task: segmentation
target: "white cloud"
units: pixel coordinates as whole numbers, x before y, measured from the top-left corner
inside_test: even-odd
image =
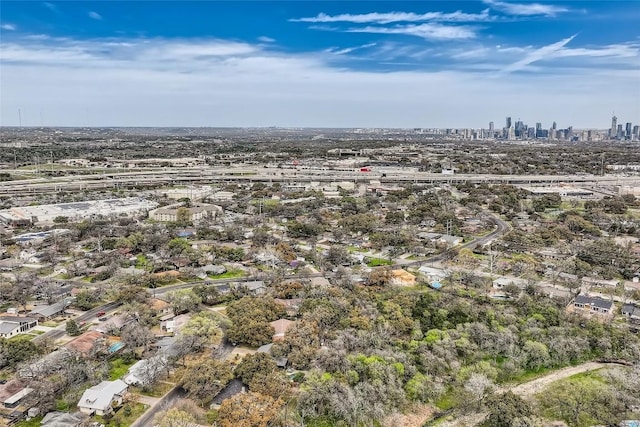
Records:
[[[90,11],[88,14],[88,15],[91,19],[98,20],[102,20],[103,18],[100,14],[94,11]]]
[[[58,9],[56,5],[52,3],[48,2],[44,2],[41,4],[53,12],[58,12]]]
[[[13,24],[5,23],[7,24],[4,24],[0,25],[0,28],[7,31],[13,31],[17,30],[17,27]]]
[[[16,110],[21,108],[24,124],[30,125],[30,117],[43,112],[49,123],[60,125],[101,126],[214,126],[409,127],[485,127],[490,120],[497,121],[507,115],[521,117],[530,122],[550,123],[554,120],[576,127],[597,126],[606,127],[612,107],[622,117],[639,117],[640,101],[627,89],[637,83],[637,70],[595,69],[573,69],[561,74],[503,74],[500,79],[490,79],[491,71],[454,70],[448,66],[446,71],[355,71],[344,67],[346,58],[324,53],[289,54],[269,49],[268,45],[239,43],[222,40],[110,39],[84,41],[56,38],[5,41],[0,55],[3,95],[0,99],[0,114],[4,125],[17,125]],[[600,93],[617,104],[592,102]],[[527,92],[527,103],[513,95]],[[394,45],[380,45],[373,49],[394,49]],[[330,64],[339,59],[339,68]]]
[[[567,12],[570,10],[565,7],[548,4],[532,3],[511,3],[495,0],[483,0],[484,3],[490,6],[494,9],[507,14],[521,16],[527,16],[542,15],[551,17],[563,12]]]
[[[478,14],[471,14],[460,11],[456,11],[451,13],[439,12],[429,12],[422,14],[418,14],[411,12],[395,12],[381,13],[375,12],[363,14],[351,14],[329,15],[321,13],[314,17],[308,17],[293,19],[289,20],[293,22],[326,23],[344,22],[361,24],[368,23],[385,24],[397,22],[422,22],[427,21],[450,22],[483,22],[495,19],[489,15],[488,9]]]
[[[562,49],[557,51],[554,56],[559,58],[566,57],[593,57],[597,58],[604,57],[629,58],[640,58],[640,44],[615,44],[597,48],[582,48]]]
[[[598,47],[590,47],[570,48],[566,47],[577,35],[570,37],[549,45],[538,48],[527,47],[523,48],[509,47],[511,48],[501,47],[491,51],[487,54],[495,58],[496,55],[507,54],[511,58],[514,52],[522,56],[520,60],[507,66],[503,71],[512,72],[521,70],[536,62],[545,61],[561,71],[579,68],[619,68],[640,69],[640,44],[634,43],[615,44]],[[549,72],[549,67],[538,70]],[[458,56],[464,59],[464,53]]]
[[[391,27],[380,27],[368,26],[360,28],[350,28],[345,32],[353,32],[385,34],[397,34],[414,36],[432,40],[452,40],[471,39],[476,37],[475,29],[467,26],[451,26],[429,23],[424,24],[399,26]]]
[[[275,39],[270,37],[265,36],[262,36],[258,37],[258,39],[260,42],[267,43],[272,43],[276,41]]]
[[[340,49],[330,49],[326,51],[328,52],[337,55],[344,55],[352,52],[358,50],[365,49],[373,47],[377,45],[377,43],[367,43],[369,44],[365,44],[358,46]]]
[[[552,57],[566,45],[576,37],[576,35],[564,39],[552,44],[541,47],[530,52],[520,60],[510,65],[503,70],[505,72],[512,72],[521,70],[527,67],[528,65],[538,61]]]

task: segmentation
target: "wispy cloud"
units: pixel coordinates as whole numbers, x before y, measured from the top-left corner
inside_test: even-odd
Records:
[[[529,16],[542,15],[551,17],[564,12],[569,12],[569,9],[565,7],[548,4],[532,3],[512,3],[495,0],[483,0],[483,2],[491,7],[491,8],[510,15],[525,16]]]
[[[617,44],[594,48],[582,48],[562,49],[555,52],[554,57],[589,57],[596,58],[605,57],[628,58],[636,58],[640,59],[640,44],[636,43],[629,43],[627,44]]]
[[[368,26],[360,28],[350,28],[345,32],[362,33],[391,34],[397,34],[414,36],[430,40],[456,40],[471,39],[476,37],[476,33],[474,28],[467,26],[449,26],[431,23],[426,23],[417,25],[407,25],[391,27],[386,27]]]
[[[373,47],[377,45],[377,43],[367,43],[369,44],[365,44],[358,46],[340,49],[331,48],[333,49],[328,49],[327,52],[337,55],[344,55],[358,50],[365,49]]]
[[[524,58],[506,67],[502,72],[508,73],[521,70],[533,63],[553,56],[576,37],[576,35],[564,39],[552,44],[544,46],[528,53]]]
[[[448,13],[438,11],[421,14],[410,12],[391,12],[381,13],[375,12],[363,14],[349,14],[329,15],[324,13],[320,13],[314,17],[309,17],[290,19],[291,22],[324,23],[330,23],[343,22],[363,24],[370,23],[381,24],[385,24],[397,22],[425,22],[429,21],[440,22],[485,22],[495,19],[489,13],[488,8],[479,14],[472,14],[459,11]]]
[[[265,43],[272,43],[276,41],[275,39],[270,37],[264,36],[260,36],[259,38],[258,36],[258,41]]]
[[[90,11],[88,14],[88,15],[91,19],[98,20],[102,20],[103,18],[100,14],[94,11]]]
[[[56,5],[52,3],[48,2],[43,2],[42,5],[53,12],[58,12],[58,9]]]
[[[564,74],[504,74],[501,79],[482,78],[496,70],[452,68],[450,62],[427,71],[423,65],[433,60],[434,54],[418,61],[418,43],[382,42],[370,51],[383,50],[399,53],[404,45],[414,47],[396,60],[385,60],[390,64],[382,72],[350,66],[349,55],[337,56],[324,52],[287,53],[260,42],[252,44],[226,40],[197,39],[119,38],[84,40],[51,37],[7,40],[0,51],[4,82],[0,106],[1,117],[14,117],[18,107],[27,112],[44,110],[50,122],[60,125],[183,126],[361,126],[445,127],[478,126],[509,113],[545,122],[559,119],[575,126],[597,123],[610,114],[610,104],[593,104],[593,93],[607,91],[616,101],[616,111],[638,112],[637,97],[629,96],[628,88],[637,83],[637,69],[609,69],[609,58],[601,60],[602,67],[595,70],[574,69]],[[590,47],[584,52],[556,46],[550,52],[560,55],[566,51],[591,55],[599,49],[626,54],[617,46]],[[512,94],[531,92],[526,104]],[[429,50],[452,49],[444,44],[431,44]],[[536,48],[528,47],[521,57],[528,56]],[[532,86],[545,87],[543,91],[530,91]],[[6,125],[17,123],[17,117]],[[473,100],[461,104],[460,99]]]
[[[18,29],[17,28],[14,24],[6,23],[1,25],[0,24],[0,28],[4,30],[10,31],[14,31]]]

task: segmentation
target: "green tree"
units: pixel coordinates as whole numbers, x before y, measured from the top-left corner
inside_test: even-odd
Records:
[[[171,408],[166,411],[160,412],[154,419],[154,426],[159,427],[194,427],[198,425],[195,418],[189,413],[177,408]]]
[[[191,289],[179,289],[181,290],[174,291],[167,294],[167,300],[171,305],[174,313],[178,314],[188,312],[196,311],[199,307],[202,302],[201,298]]]
[[[264,353],[254,353],[256,354],[249,355],[243,358],[234,371],[235,375],[246,384],[251,383],[254,377],[260,374],[268,374],[276,370],[277,366],[271,355]]]
[[[538,403],[549,417],[564,420],[570,427],[579,427],[597,424],[612,424],[619,420],[619,415],[624,413],[624,408],[620,406],[620,401],[616,399],[610,387],[599,381],[586,381],[582,379],[560,381],[552,385],[539,395]]]
[[[253,347],[258,347],[272,341],[272,338],[275,332],[274,328],[267,322],[263,320],[257,320],[236,318],[236,321],[234,321],[227,331],[227,336],[230,341],[234,343],[244,344]]]
[[[0,338],[0,367],[5,366],[13,368],[19,363],[29,359],[39,353],[38,348],[28,337],[18,337],[20,338],[8,340]]]
[[[483,425],[487,427],[511,427],[515,425],[527,425],[519,421],[529,418],[534,414],[530,404],[526,401],[512,392],[508,391],[502,394],[491,396],[486,403],[489,414]]]
[[[76,336],[80,334],[80,330],[77,323],[73,319],[69,319],[66,323],[66,333],[71,336]]]
[[[185,371],[181,380],[181,385],[188,393],[190,397],[199,401],[202,406],[212,400],[226,385],[233,377],[233,372],[228,362],[209,359],[209,360],[190,367]]]
[[[219,420],[221,427],[267,427],[271,421],[275,418],[282,406],[283,402],[270,396],[266,396],[258,393],[251,392],[238,394],[224,401],[223,402],[218,412]]]
[[[216,313],[204,311],[193,316],[184,326],[181,331],[181,335],[196,337],[202,346],[217,346],[221,343],[223,336],[223,332],[220,326],[221,318]]]

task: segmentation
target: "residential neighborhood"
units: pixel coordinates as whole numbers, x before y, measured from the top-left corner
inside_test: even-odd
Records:
[[[420,171],[385,165],[409,152],[438,163],[453,156],[447,148],[400,144],[349,154],[309,153],[305,162],[354,166],[351,181],[314,169],[250,155],[239,166],[227,167],[231,154],[222,152],[205,159],[198,168],[223,168],[219,179],[183,185],[159,181],[154,186],[101,188],[83,192],[84,201],[67,201],[71,194],[24,191],[5,197],[0,230],[0,416],[8,426],[160,426],[167,417],[182,416],[194,425],[236,426],[243,408],[264,408],[252,426],[397,425],[420,426],[430,422],[460,422],[469,413],[490,417],[502,411],[500,396],[523,382],[555,378],[533,395],[515,394],[509,406],[522,407],[542,426],[549,419],[571,426],[589,424],[562,419],[571,387],[585,385],[561,374],[574,366],[603,397],[625,392],[630,396],[613,407],[591,396],[598,415],[582,408],[587,420],[632,420],[640,416],[636,380],[640,374],[640,202],[618,187],[602,185],[587,199],[576,199],[572,192],[547,192],[509,183],[481,181],[482,175],[455,181],[453,172],[418,181]],[[414,178],[383,183],[385,179],[407,173]],[[357,420],[342,406],[363,408]],[[60,160],[60,164],[87,169],[95,166]],[[283,170],[292,171],[284,180],[272,180]],[[369,407],[374,396],[382,403]]]

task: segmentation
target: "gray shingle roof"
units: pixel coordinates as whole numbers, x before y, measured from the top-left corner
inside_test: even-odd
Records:
[[[12,332],[17,328],[21,325],[20,324],[16,322],[12,322],[0,321],[0,334],[8,334]]]
[[[61,312],[65,309],[66,305],[64,301],[62,301],[57,303],[50,305],[39,307],[31,311],[29,314],[37,316],[39,315],[45,317],[49,317]]]
[[[591,297],[583,295],[579,295],[575,297],[575,303],[577,304],[588,305],[609,310],[612,308],[614,302],[603,299],[599,297]]]

